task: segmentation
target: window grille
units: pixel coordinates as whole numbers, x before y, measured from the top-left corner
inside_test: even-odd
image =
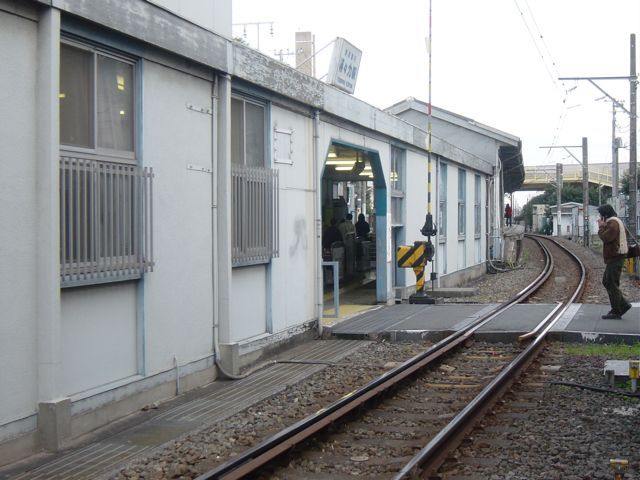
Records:
[[[459,169],[458,172],[458,235],[461,236],[465,235],[466,231],[466,171]]]
[[[474,234],[478,237],[481,233],[481,179],[480,175],[475,175],[475,192],[474,215]]]
[[[271,258],[279,256],[278,214],[279,205],[278,184],[278,171],[271,169],[232,164],[232,266],[239,266],[269,262]]]
[[[72,157],[62,156],[60,162],[60,242],[61,286],[66,287],[140,278],[142,274],[154,270],[152,234],[151,236],[153,216],[151,199],[153,173],[151,168]]]
[[[442,242],[446,241],[447,229],[447,164],[441,162],[440,166],[439,191],[439,200],[438,221],[440,237],[440,241]]]

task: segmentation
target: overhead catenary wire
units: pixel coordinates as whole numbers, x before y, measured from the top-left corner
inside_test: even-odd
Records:
[[[569,95],[576,88],[567,88],[565,82],[557,83],[560,76],[558,66],[554,59],[548,44],[545,39],[535,15],[531,6],[527,0],[521,0],[523,1],[533,26],[531,27],[518,0],[514,0],[515,5],[544,66],[545,70],[550,77],[561,98],[562,106],[562,110],[558,118],[558,122],[554,131],[551,146],[556,146],[560,138],[568,112],[567,100]],[[551,148],[548,148],[545,158],[545,162],[549,160],[553,153]]]
[[[527,21],[524,13],[522,9],[518,3],[518,0],[514,0],[514,3],[520,14],[522,20],[540,57],[546,71],[553,84],[560,90],[560,88],[556,77],[551,70],[544,54],[541,50],[539,45],[533,32]]]

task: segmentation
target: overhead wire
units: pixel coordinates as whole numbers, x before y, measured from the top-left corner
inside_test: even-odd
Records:
[[[523,9],[517,0],[513,0],[515,5],[544,66],[547,73],[550,77],[561,98],[562,106],[562,110],[558,118],[558,122],[554,131],[551,146],[556,146],[559,140],[568,112],[567,99],[569,95],[575,88],[568,89],[563,81],[559,84],[557,80],[560,76],[557,64],[554,59],[550,49],[542,33],[532,8],[527,0],[523,0],[527,11],[533,25],[533,29],[530,25]],[[553,152],[553,148],[548,148],[545,158],[545,162],[549,160]],[[535,28],[536,33],[532,32]]]

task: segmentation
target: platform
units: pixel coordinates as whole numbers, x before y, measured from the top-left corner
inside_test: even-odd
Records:
[[[404,304],[379,308],[375,311],[367,312],[327,328],[331,334],[339,338],[366,339],[386,338],[393,341],[424,339],[437,341],[458,330],[495,308],[498,304],[453,304],[419,305]],[[609,311],[609,305],[583,304],[575,304],[570,306],[556,323],[550,332],[550,338],[565,341],[584,341],[600,343],[619,342],[640,342],[640,303],[633,303],[632,308],[620,320],[604,320],[600,317]],[[556,308],[558,304],[519,304],[500,314],[478,330],[479,337],[489,341],[512,341],[519,336],[532,330],[541,321]]]
[[[241,380],[231,381],[220,380],[200,389],[196,389],[177,398],[133,415],[100,430],[89,436],[84,442],[80,442],[61,452],[49,454],[40,454],[13,465],[0,469],[0,480],[60,480],[104,478],[133,459],[149,453],[153,449],[186,433],[223,420],[262,400],[275,394],[330,365],[338,362],[370,342],[342,340],[327,340],[302,344],[281,354],[276,358],[279,362],[262,369]]]

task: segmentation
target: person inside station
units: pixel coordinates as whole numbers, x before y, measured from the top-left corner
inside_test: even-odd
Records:
[[[356,230],[352,220],[354,216],[350,213],[347,213],[344,219],[339,223],[338,228],[342,236],[342,241],[345,248],[345,273],[347,277],[352,277],[355,270],[355,266]]]
[[[334,242],[342,242],[342,235],[340,231],[337,226],[337,220],[331,217],[330,224],[323,233],[322,242],[323,249],[329,250]]]
[[[351,236],[355,237],[356,233],[356,229],[352,221],[353,217],[352,213],[347,213],[344,219],[338,224],[338,228],[342,236],[343,242],[345,242]]]
[[[355,224],[356,236],[364,240],[368,240],[370,229],[369,223],[365,219],[364,214],[360,213],[358,217],[358,221]]]
[[[512,226],[512,208],[508,202],[505,207],[505,222],[506,226]]]

